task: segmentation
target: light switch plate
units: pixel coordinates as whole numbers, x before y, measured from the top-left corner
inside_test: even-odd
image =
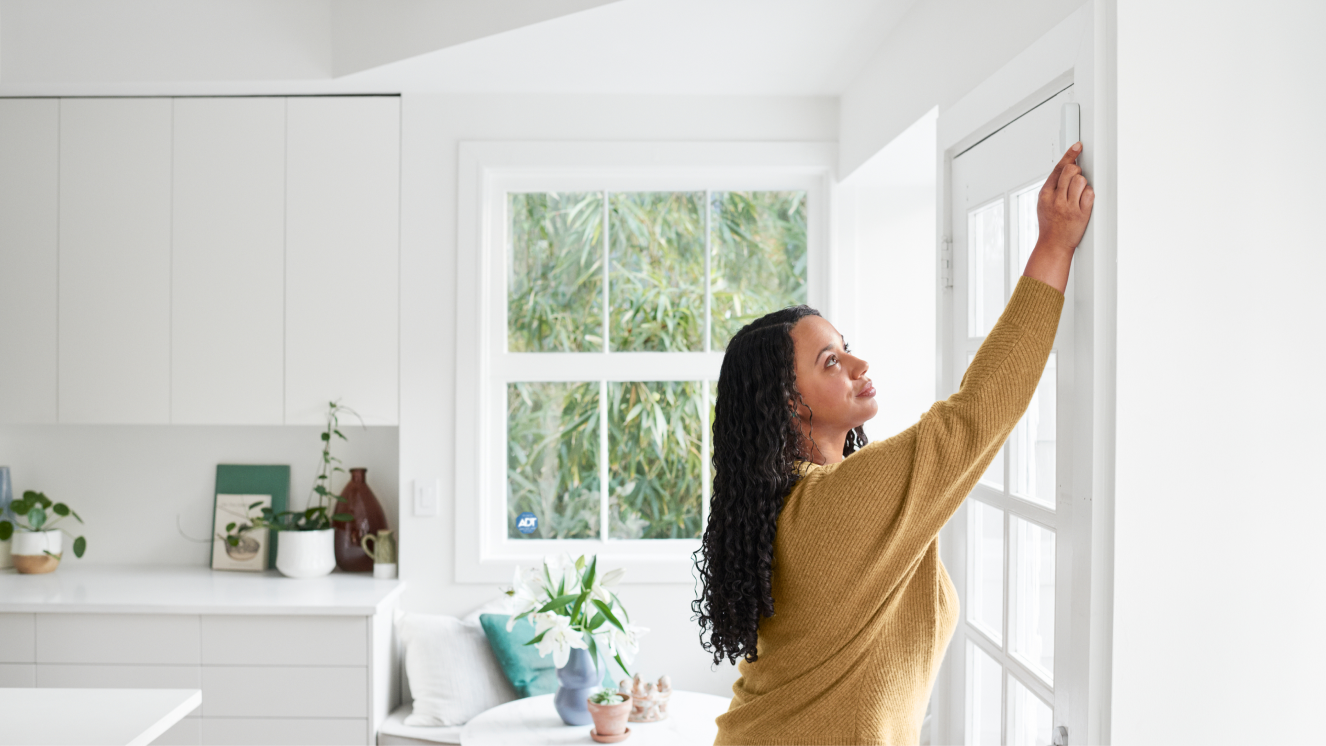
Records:
[[[414,484],[414,516],[419,517],[431,517],[438,515],[438,500],[440,480],[416,480]]]

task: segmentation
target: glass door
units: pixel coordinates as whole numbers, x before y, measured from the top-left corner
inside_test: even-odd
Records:
[[[1071,382],[1074,355],[1071,276],[1056,340],[1033,400],[1000,452],[940,537],[944,561],[959,593],[962,615],[945,661],[947,685],[937,691],[949,741],[970,746],[1049,746],[1058,708],[1067,702],[1062,690],[1072,686],[1067,637],[1072,623],[1070,593],[1072,582],[1071,448],[1067,442],[1074,416],[1066,389]],[[1003,310],[1024,269],[1038,235],[1036,205],[1039,189],[1062,153],[1058,141],[1061,103],[1072,101],[1071,85],[992,135],[953,157],[950,190],[953,246],[952,328],[944,355],[954,387]]]

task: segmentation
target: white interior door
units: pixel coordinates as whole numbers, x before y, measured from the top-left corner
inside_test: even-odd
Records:
[[[1072,480],[1073,387],[1075,362],[1073,281],[1071,275],[1057,336],[1035,397],[1003,448],[941,536],[942,555],[960,596],[961,618],[944,664],[947,669],[936,692],[943,742],[988,746],[1039,746],[1053,742],[1052,730],[1063,723],[1079,673],[1075,667],[1071,588],[1087,586],[1085,578],[1074,578]],[[1037,237],[1036,201],[1039,189],[1068,143],[1059,143],[1062,104],[1074,101],[1071,84],[981,141],[954,155],[949,183],[953,270],[949,332],[943,358],[953,389],[1006,304],[1023,271]]]

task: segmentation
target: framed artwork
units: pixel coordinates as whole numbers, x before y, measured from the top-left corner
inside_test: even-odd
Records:
[[[211,568],[216,570],[263,571],[269,568],[269,529],[253,529],[253,519],[261,514],[261,508],[272,506],[272,495],[234,494],[217,493],[215,505],[213,546]]]

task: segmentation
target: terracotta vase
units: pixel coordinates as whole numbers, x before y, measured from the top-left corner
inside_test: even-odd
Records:
[[[362,538],[388,528],[383,508],[367,484],[365,468],[351,468],[350,472],[351,478],[340,495],[346,502],[334,502],[331,513],[347,513],[355,516],[351,522],[333,522],[335,533],[334,546],[337,567],[346,572],[372,572],[374,559],[367,555],[361,545]]]

